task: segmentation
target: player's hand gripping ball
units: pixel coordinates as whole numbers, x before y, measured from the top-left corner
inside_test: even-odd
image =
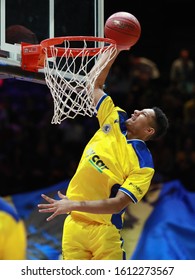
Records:
[[[116,41],[117,47],[120,50],[126,50],[130,49],[130,47],[136,44],[140,37],[141,33],[141,27],[139,22],[135,16],[127,12],[118,12],[112,15],[106,20],[104,28],[105,37],[108,38],[112,39]]]

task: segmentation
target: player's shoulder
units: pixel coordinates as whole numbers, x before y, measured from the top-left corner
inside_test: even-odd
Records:
[[[137,156],[139,162],[140,168],[148,167],[149,168],[154,168],[154,165],[152,155],[145,142],[141,140],[137,139],[132,139],[127,141],[133,148]]]

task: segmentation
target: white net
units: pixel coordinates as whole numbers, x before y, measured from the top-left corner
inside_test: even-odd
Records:
[[[116,45],[107,41],[95,42],[95,36],[92,43],[99,43],[98,48],[91,47],[92,41],[88,42],[87,39],[79,40],[79,44],[83,44],[81,48],[73,47],[72,44],[76,42],[76,37],[73,41],[66,39],[63,40],[63,44],[59,47],[53,45],[48,47],[43,48],[45,55],[44,70],[46,83],[50,90],[54,103],[54,114],[51,123],[60,124],[65,118],[75,118],[78,114],[83,115],[93,116],[96,111],[93,100],[93,96],[94,84],[96,79],[102,70],[113,57],[116,51]],[[96,67],[93,67],[96,60],[101,58],[101,56],[106,53],[106,59],[103,64],[103,65],[96,63]],[[93,68],[93,73],[89,71]]]

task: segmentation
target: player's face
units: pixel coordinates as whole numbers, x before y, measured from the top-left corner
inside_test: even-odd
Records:
[[[126,122],[127,131],[128,131],[127,135],[129,139],[136,139],[147,140],[155,131],[152,124],[154,123],[154,121],[155,113],[153,109],[145,109],[141,110],[135,110],[131,116]]]

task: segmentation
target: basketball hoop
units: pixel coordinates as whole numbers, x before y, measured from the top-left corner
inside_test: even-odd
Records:
[[[42,68],[44,71],[46,84],[50,90],[54,103],[54,113],[51,123],[60,124],[65,118],[75,118],[78,114],[83,115],[93,116],[96,111],[93,100],[93,96],[94,84],[96,79],[102,70],[113,57],[116,52],[116,45],[115,41],[107,38],[94,37],[90,36],[72,36],[70,37],[58,37],[44,40],[38,45],[32,45],[22,44],[22,68],[31,71],[38,71]],[[101,58],[102,54],[106,54],[104,63],[93,68],[93,73],[90,71],[94,65],[96,60]]]

